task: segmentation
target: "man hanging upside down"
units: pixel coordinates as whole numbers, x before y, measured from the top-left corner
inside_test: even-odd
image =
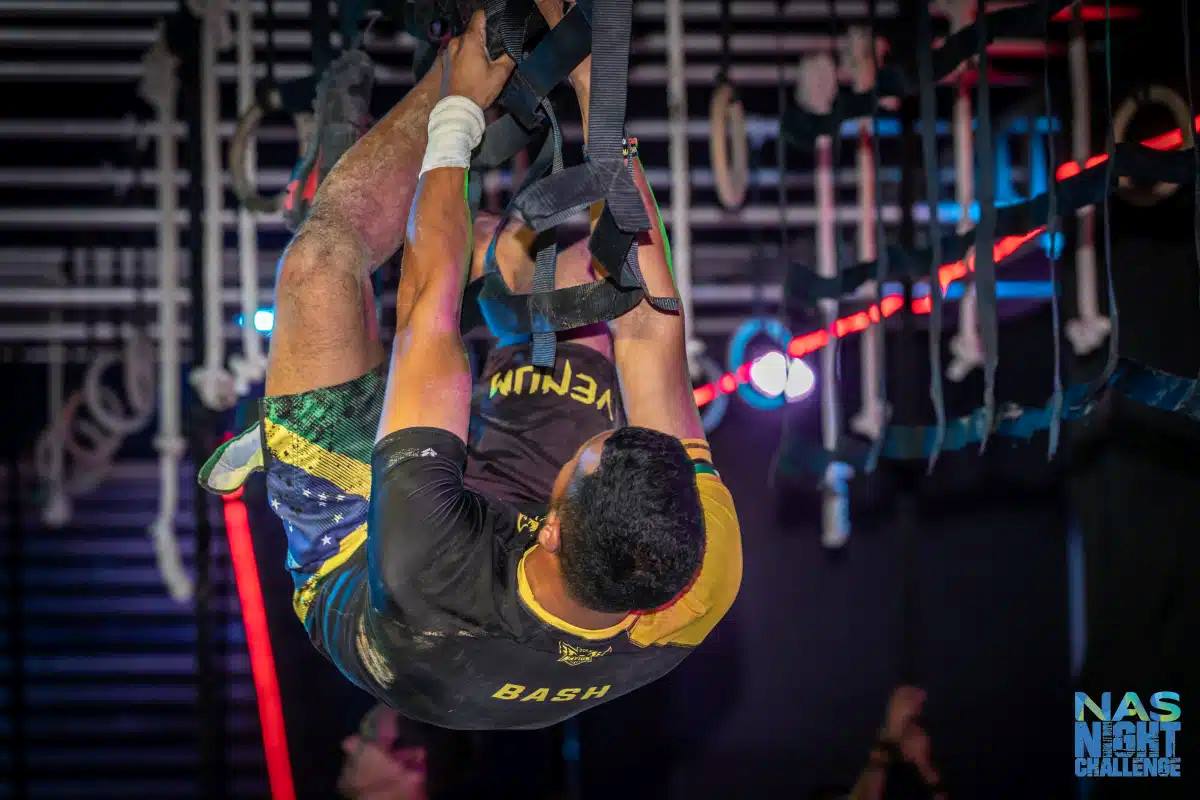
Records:
[[[687,376],[683,320],[642,303],[601,332],[583,331],[561,342],[553,370],[532,367],[526,344],[497,347],[490,355],[474,391],[460,331],[461,304],[472,258],[472,229],[464,191],[470,152],[483,135],[484,115],[512,71],[511,61],[488,59],[481,12],[440,63],[342,159],[321,186],[310,215],[283,256],[276,289],[276,319],[260,425],[226,445],[202,470],[201,479],[213,491],[232,492],[254,468],[265,468],[270,503],[286,527],[297,611],[314,643],[350,680],[411,718],[451,728],[531,728],[549,725],[657,679],[674,667],[712,630],[734,601],[741,578],[740,533],[731,497],[713,467]],[[389,358],[378,341],[369,274],[401,245],[406,238],[397,298],[397,330]],[[675,296],[661,225],[641,239],[641,266],[651,294]],[[500,240],[500,268],[516,291],[528,286],[533,265],[519,232]],[[585,245],[564,252],[558,271],[560,286],[589,280],[592,267]],[[583,111],[588,109],[589,58],[571,76]],[[640,164],[635,177],[651,220],[659,216]],[[562,17],[561,2],[538,3],[553,25]],[[448,96],[438,99],[445,67]]]

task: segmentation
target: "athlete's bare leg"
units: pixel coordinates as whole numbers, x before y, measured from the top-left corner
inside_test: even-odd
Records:
[[[438,99],[442,68],[440,58],[427,75],[381,120],[345,153],[318,189],[310,215],[285,251],[277,274],[274,329],[269,354],[266,382],[267,395],[293,394],[342,383],[358,377],[384,361],[384,351],[379,336],[369,278],[371,271],[394,253],[402,243],[426,145],[428,114]]]

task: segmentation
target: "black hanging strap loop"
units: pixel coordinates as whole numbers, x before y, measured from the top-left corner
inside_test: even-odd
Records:
[[[606,208],[591,238],[590,249],[606,270],[608,278],[585,286],[554,290],[553,249],[550,238],[540,238],[534,292],[525,296],[513,295],[501,277],[495,259],[495,246],[504,225],[498,226],[485,261],[487,274],[479,293],[480,310],[494,330],[531,333],[534,337],[533,364],[548,367],[554,362],[554,333],[614,318],[634,307],[646,294],[636,258],[636,236],[651,225],[631,173],[631,144],[624,132],[632,0],[582,0],[566,15],[578,14],[576,26],[586,21],[590,27],[592,60],[587,157],[582,165],[561,169],[561,142],[556,131],[548,159],[540,155],[526,183],[511,201],[508,216],[518,217],[541,235],[602,199]],[[677,310],[678,302],[673,298],[649,298],[653,305],[665,310]],[[546,42],[568,22],[566,17],[534,50],[546,47],[547,53],[560,52]],[[542,97],[538,102],[543,113],[552,117],[552,110]],[[569,35],[577,36],[581,28],[565,28]],[[549,80],[528,85],[553,87]],[[559,79],[577,64],[575,60]],[[532,55],[518,70],[534,59]]]

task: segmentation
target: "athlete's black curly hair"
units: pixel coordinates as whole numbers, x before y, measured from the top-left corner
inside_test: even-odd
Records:
[[[561,521],[560,559],[567,589],[581,604],[595,611],[616,612],[654,609],[672,600],[692,581],[699,569],[705,547],[703,519],[692,463],[678,438],[645,428],[625,427],[616,430],[604,444],[598,466],[590,475],[577,477],[556,507]]]

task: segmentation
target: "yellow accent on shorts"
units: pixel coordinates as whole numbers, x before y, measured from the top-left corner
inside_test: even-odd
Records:
[[[371,474],[370,465],[323,448],[277,422],[267,419],[265,423],[266,445],[272,457],[319,478],[325,479],[344,492],[366,498],[370,496]]]
[[[293,607],[301,622],[305,622],[309,610],[322,581],[335,569],[347,561],[354,552],[366,541],[367,523],[364,522],[340,540],[338,552],[323,562],[318,569],[293,595]]]

